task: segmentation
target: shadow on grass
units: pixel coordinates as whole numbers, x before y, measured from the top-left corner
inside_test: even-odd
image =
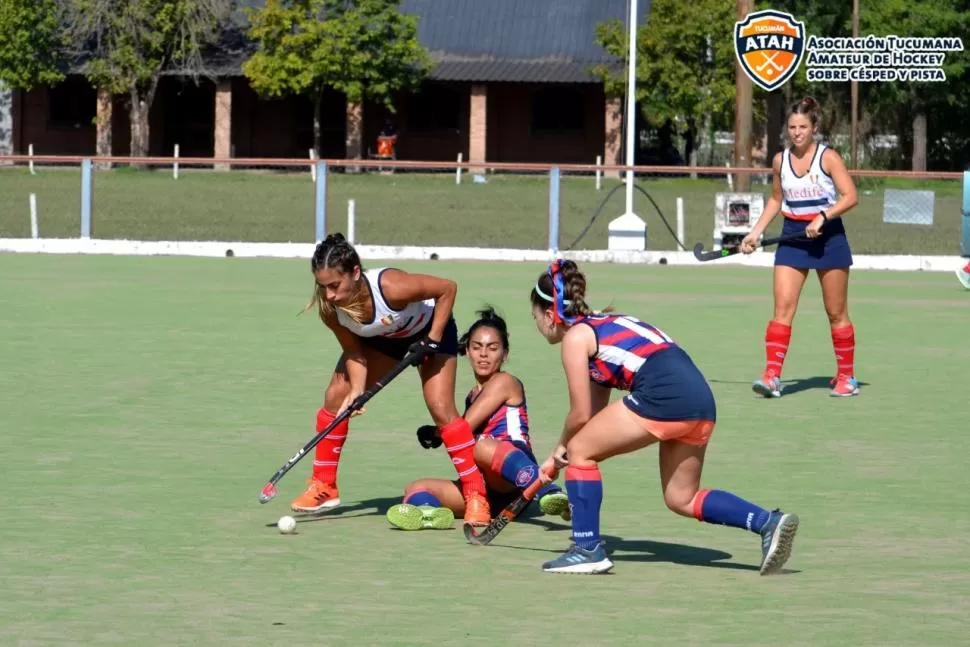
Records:
[[[601,535],[611,559],[615,562],[647,562],[670,563],[690,566],[752,571],[759,571],[758,562],[742,563],[732,561],[733,555],[725,551],[692,545],[648,540],[630,540],[608,535]],[[520,550],[550,553],[559,553],[565,550],[565,545],[559,549],[539,548],[493,543],[491,546]],[[538,525],[550,530],[562,530],[563,526],[538,519],[529,521],[530,525]],[[777,574],[788,575],[802,572],[795,569],[783,569]],[[752,549],[752,559],[758,559],[757,546]]]
[[[388,509],[401,501],[401,496],[395,497],[386,497],[370,499],[346,505],[342,505],[331,511],[323,511],[316,513],[301,513],[289,512],[296,520],[298,524],[321,521],[345,519],[386,514]],[[275,527],[277,522],[267,523],[265,527]]]
[[[816,376],[807,378],[782,379],[782,397],[793,395],[804,391],[815,390],[831,390],[832,386],[832,376]],[[751,385],[754,381],[730,380],[724,380],[710,379],[709,382],[713,384]],[[859,387],[866,387],[871,384],[863,381],[859,381]],[[760,398],[761,396],[753,395]]]

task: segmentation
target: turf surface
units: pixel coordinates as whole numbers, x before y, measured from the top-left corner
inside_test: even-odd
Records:
[[[341,467],[342,511],[298,524],[298,535],[281,536],[274,525],[311,469],[307,460],[283,480],[280,498],[262,507],[256,500],[261,485],[312,433],[313,418],[337,355],[335,341],[312,316],[295,316],[310,293],[310,274],[304,261],[0,255],[0,399],[4,444],[0,483],[6,504],[0,558],[5,593],[0,599],[0,645],[565,645],[965,645],[970,571],[966,452],[969,297],[950,275],[857,272],[850,287],[862,396],[838,401],[826,395],[834,360],[817,284],[807,286],[785,371],[792,384],[782,400],[757,401],[748,386],[764,362],[761,341],[770,306],[770,273],[760,269],[587,266],[594,305],[613,304],[664,328],[684,345],[707,374],[718,397],[720,422],[710,448],[704,484],[799,513],[802,523],[788,575],[758,577],[759,540],[751,533],[675,517],[661,503],[654,448],[606,462],[603,530],[615,551],[615,573],[599,577],[543,575],[538,566],[567,547],[569,530],[542,517],[511,524],[489,548],[465,545],[460,530],[406,533],[390,529],[382,514],[412,478],[454,474],[444,453],[420,449],[413,430],[427,421],[414,376],[408,373],[370,402],[367,415],[354,420]],[[508,368],[526,382],[537,454],[550,451],[568,405],[556,349],[546,346],[532,327],[526,296],[541,265],[406,263],[402,267],[451,275],[461,286],[456,312],[462,327],[484,301],[497,304],[510,320],[512,352]],[[461,364],[460,397],[470,385],[470,369]]]
[[[119,170],[95,171],[92,204],[92,236],[144,240],[213,240],[261,242],[312,242],[314,238],[314,186],[308,173],[246,172],[223,173],[184,168],[176,181],[168,170],[147,171]],[[348,199],[355,199],[357,242],[387,245],[445,245],[548,249],[549,182],[545,176],[488,175],[487,184],[474,184],[469,177],[457,187],[451,174],[434,175],[398,173],[393,175],[332,173],[328,182],[328,230],[346,230]],[[870,254],[960,254],[961,183],[858,178],[860,203],[845,219],[854,252]],[[80,229],[80,173],[77,169],[40,168],[35,176],[20,168],[0,170],[0,237],[29,237],[28,195],[37,195],[40,237],[78,237]],[[576,242],[617,183],[607,179],[597,192],[592,177],[567,176],[560,182],[560,249],[606,249],[609,221],[625,211],[624,189],[614,192],[587,233]],[[638,183],[658,206],[672,229],[676,226],[676,198],[684,198],[686,248],[701,240],[709,247],[712,240],[715,193],[729,190],[723,177],[702,179],[638,178]],[[884,187],[935,191],[934,226],[887,224],[882,221]],[[648,224],[648,249],[673,250],[677,246],[652,204],[637,191],[633,207]],[[768,186],[755,184],[751,190],[768,191]],[[768,235],[781,226],[779,217]]]

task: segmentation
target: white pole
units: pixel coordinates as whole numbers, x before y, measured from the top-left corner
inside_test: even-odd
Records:
[[[460,185],[461,181],[462,170],[460,166],[456,168],[456,185]],[[461,164],[463,157],[463,152],[459,152],[457,157],[457,161],[459,165]]]
[[[684,238],[685,234],[684,230],[685,226],[684,207],[683,197],[676,197],[676,227],[677,237],[681,244],[684,244]]]
[[[31,236],[34,240],[38,238],[37,202],[36,198],[36,194],[31,193],[29,196],[30,214]]]
[[[636,84],[636,44],[638,11],[637,6],[637,0],[631,0],[630,5],[629,28],[629,51],[626,111],[626,166],[632,167],[634,163],[634,151],[636,128],[635,112],[636,108],[635,96]],[[631,168],[627,172],[626,201],[626,214],[633,214],[634,173]]]
[[[347,240],[351,245],[355,244],[355,199],[348,199],[347,226]]]
[[[31,175],[36,175],[33,159],[34,153],[34,149],[33,144],[28,144],[28,155],[31,159],[29,161],[29,171]]]
[[[311,174],[311,179],[315,184],[316,180],[316,164],[312,163],[310,166]],[[309,158],[311,161],[315,161],[315,151],[311,148],[309,151]]]
[[[596,189],[597,191],[601,190],[602,182],[602,172],[599,168],[602,164],[602,156],[598,155],[596,158],[596,164],[597,168],[595,176],[596,182]]]
[[[173,179],[178,179],[179,175],[179,167],[178,163],[179,153],[179,144],[176,143],[174,146],[174,153],[173,174]]]
[[[727,179],[729,190],[733,192],[734,188],[733,181],[733,176],[731,173],[727,173]],[[731,166],[730,162],[726,162],[726,166],[729,170]]]

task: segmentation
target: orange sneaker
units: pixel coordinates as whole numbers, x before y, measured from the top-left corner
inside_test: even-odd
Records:
[[[327,484],[312,478],[308,480],[309,486],[304,492],[291,502],[291,510],[298,512],[307,512],[312,513],[334,508],[340,505],[339,492],[335,484]]]
[[[464,524],[472,526],[487,526],[491,520],[490,507],[487,499],[484,495],[476,493],[470,493],[465,498]]]

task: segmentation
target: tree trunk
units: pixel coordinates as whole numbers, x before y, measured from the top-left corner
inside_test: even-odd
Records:
[[[778,92],[768,93],[767,102],[767,110],[766,129],[767,133],[766,158],[766,166],[771,166],[774,155],[781,151],[784,145],[785,117],[785,113],[784,96]]]
[[[315,155],[318,160],[321,156],[322,138],[321,111],[323,96],[322,86],[314,95],[313,104],[313,144]]]
[[[131,100],[131,104],[129,110],[129,115],[131,131],[130,155],[133,157],[144,157],[148,155],[149,147],[149,107],[141,97],[134,95]]]
[[[917,109],[912,124],[913,145],[912,152],[912,171],[917,172],[926,172],[927,139],[927,118],[925,112],[921,109]]]
[[[684,133],[684,160],[687,165],[692,167],[696,166],[695,144],[697,131],[695,119],[690,118],[686,120],[686,129]],[[692,172],[690,176],[692,180],[697,178],[697,174]]]
[[[131,132],[130,157],[143,157],[148,156],[150,148],[150,125],[149,116],[158,82],[157,77],[144,83],[131,88],[129,95],[130,99],[129,113]]]
[[[102,88],[97,91],[96,126],[96,155],[100,157],[112,156],[112,104],[113,98],[110,91]],[[111,167],[111,163],[99,163],[98,168],[106,169]]]

